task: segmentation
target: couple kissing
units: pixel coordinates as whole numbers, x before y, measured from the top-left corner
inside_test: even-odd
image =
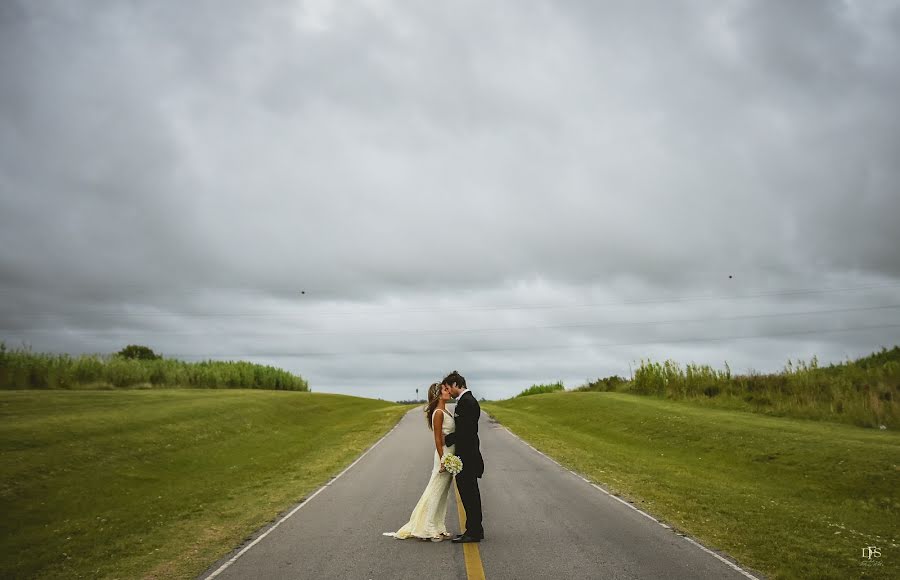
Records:
[[[414,538],[436,542],[451,538],[454,543],[480,542],[484,537],[481,500],[478,481],[483,475],[484,467],[478,434],[478,423],[481,411],[479,403],[467,387],[465,377],[454,371],[438,383],[433,383],[428,390],[428,400],[425,411],[428,428],[432,431],[435,449],[431,477],[407,523],[397,531],[383,534],[400,539]],[[454,538],[448,531],[445,522],[451,484],[454,454],[461,460],[462,468],[455,475],[456,484],[466,515],[466,529]],[[452,397],[458,401],[452,415],[446,408],[446,404]]]

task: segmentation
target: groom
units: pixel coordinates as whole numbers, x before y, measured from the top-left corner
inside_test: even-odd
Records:
[[[480,450],[480,443],[478,435],[478,422],[480,415],[480,406],[472,393],[467,389],[465,379],[456,370],[443,380],[442,384],[449,387],[451,395],[457,399],[454,416],[456,420],[455,432],[447,435],[445,439],[445,446],[456,444],[456,452],[463,464],[463,469],[456,477],[456,483],[466,514],[466,530],[451,541],[455,543],[479,542],[485,537],[482,525],[482,511],[478,480],[483,475],[484,465]]]

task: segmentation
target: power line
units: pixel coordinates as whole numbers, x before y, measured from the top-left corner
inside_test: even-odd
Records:
[[[327,336],[408,335],[438,335],[493,332],[524,331],[575,328],[605,328],[712,322],[732,321],[856,312],[883,310],[900,308],[900,304],[862,307],[805,311],[795,311],[723,317],[621,322],[597,322],[524,326],[434,330],[428,329],[382,330],[362,331],[303,331],[238,333],[243,336],[252,335],[271,336]],[[213,334],[215,332],[190,330],[117,330],[95,331],[85,330],[78,333],[94,335],[113,335],[127,333],[139,335],[147,334],[180,335],[194,335]],[[20,334],[36,332],[48,332],[59,333],[60,329],[30,329],[15,331],[11,333]]]
[[[251,317],[255,318],[301,316],[344,315],[366,315],[437,312],[460,312],[518,310],[540,310],[607,307],[694,302],[742,300],[770,297],[780,297],[837,293],[883,289],[900,288],[900,284],[883,284],[840,288],[787,290],[722,296],[694,296],[670,298],[657,298],[637,300],[573,304],[513,305],[495,305],[452,308],[426,308],[380,309],[370,307],[354,310],[343,310],[321,311],[249,313],[217,312],[184,314],[172,312],[109,312],[82,308],[81,311],[102,316],[151,317],[162,316],[201,317]],[[26,316],[41,316],[48,313],[17,313]]]
[[[610,343],[595,343],[572,345],[562,345],[531,347],[506,347],[451,349],[426,349],[390,350],[359,352],[346,351],[342,352],[256,353],[232,354],[173,354],[168,356],[180,358],[285,358],[304,358],[337,356],[410,355],[433,354],[520,351],[540,351],[614,347],[693,342],[710,342],[791,336],[819,334],[828,334],[866,330],[900,328],[900,324],[849,327],[828,329],[818,329],[749,335],[710,337],[698,337],[667,339],[656,339],[648,341]]]

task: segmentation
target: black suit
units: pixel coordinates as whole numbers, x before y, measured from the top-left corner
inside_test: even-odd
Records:
[[[478,435],[478,421],[480,417],[480,406],[472,393],[467,391],[458,400],[454,415],[456,423],[455,432],[446,436],[445,441],[446,446],[456,445],[455,451],[463,463],[463,469],[456,477],[457,486],[466,514],[466,527],[465,534],[474,537],[483,538],[481,499],[477,480],[483,476],[484,464],[480,449],[480,443]]]

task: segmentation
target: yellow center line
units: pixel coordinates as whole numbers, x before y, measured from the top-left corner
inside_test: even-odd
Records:
[[[485,576],[481,559],[478,543],[464,543],[463,545],[467,576],[469,580],[485,580]],[[457,504],[460,526],[460,534],[466,531],[466,520],[464,508],[457,488],[454,480],[454,487],[456,494]]]

